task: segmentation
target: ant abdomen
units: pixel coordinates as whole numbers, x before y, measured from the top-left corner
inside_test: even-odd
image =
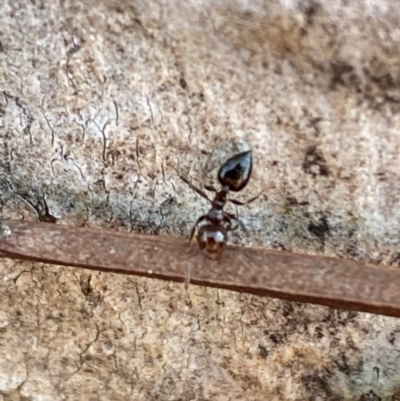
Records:
[[[220,225],[205,224],[198,228],[198,232],[196,237],[200,249],[206,252],[209,257],[214,260],[220,259],[227,241],[227,237],[228,237],[226,228],[224,226]]]
[[[252,170],[252,151],[250,150],[236,155],[227,160],[220,168],[218,172],[218,180],[223,187],[228,186],[230,191],[238,192],[242,190],[247,184],[250,178]]]

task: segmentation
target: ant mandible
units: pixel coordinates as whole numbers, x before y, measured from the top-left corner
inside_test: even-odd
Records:
[[[234,215],[223,210],[228,198],[229,191],[238,192],[245,188],[250,178],[252,170],[252,149],[238,154],[228,159],[220,168],[218,172],[218,180],[222,187],[220,191],[217,191],[214,186],[208,185],[203,186],[207,190],[216,193],[213,201],[200,189],[195,186],[186,178],[177,172],[179,176],[187,185],[201,196],[209,201],[212,206],[208,213],[199,217],[191,231],[189,239],[189,250],[191,245],[196,229],[202,221],[208,222],[202,225],[198,229],[196,237],[200,249],[206,251],[211,259],[216,260],[220,259],[228,237],[228,231],[232,230],[232,220],[235,220],[242,228],[246,232],[245,228],[241,221]],[[235,199],[229,199],[230,202],[236,205],[245,205],[250,203],[257,199],[261,194],[260,192],[258,195],[244,202],[239,201]],[[227,224],[226,228],[224,223]]]

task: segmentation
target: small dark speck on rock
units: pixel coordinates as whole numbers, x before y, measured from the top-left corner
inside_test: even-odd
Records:
[[[281,334],[277,333],[271,333],[269,337],[272,342],[276,344],[282,343],[283,337]]]
[[[268,356],[269,353],[268,350],[266,349],[267,348],[261,345],[258,345],[259,353],[259,355],[263,358],[269,357]]]
[[[180,87],[181,85],[182,89],[186,89],[187,85],[186,81],[182,78],[181,78],[179,82],[180,82]]]

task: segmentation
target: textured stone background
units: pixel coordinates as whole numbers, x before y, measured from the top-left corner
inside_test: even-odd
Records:
[[[171,166],[177,166],[194,180],[200,179],[202,166],[215,148],[215,160],[245,140],[254,148],[255,171],[243,199],[270,188],[257,202],[238,211],[251,234],[249,238],[233,235],[232,243],[338,256],[399,266],[398,236],[400,217],[400,119],[400,12],[396,3],[384,0],[368,1],[229,1],[27,0],[3,0],[0,5],[0,204],[2,218],[35,219],[47,209],[61,224],[94,226],[163,235],[186,236],[195,220],[208,206],[179,180]],[[184,285],[52,266],[0,260],[0,400],[222,400],[330,400],[395,400],[400,387],[400,326],[397,319],[274,300],[192,286],[185,292]]]

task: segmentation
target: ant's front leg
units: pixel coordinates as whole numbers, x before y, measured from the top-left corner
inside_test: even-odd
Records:
[[[218,192],[214,186],[210,185],[204,185],[204,188],[209,191],[211,191],[215,193],[217,193]]]
[[[205,185],[203,184],[204,188],[209,191],[216,193],[218,192],[214,186],[212,185]],[[206,181],[206,166],[203,170],[202,179],[202,180],[204,184]],[[208,158],[206,165],[207,166],[209,161],[210,160]],[[209,158],[212,156],[210,154],[210,156]]]
[[[218,192],[213,185],[204,185],[205,181],[206,183],[207,173],[210,171],[207,171],[207,167],[214,152],[213,150],[207,159],[207,161],[203,169],[202,174],[202,180],[204,188],[209,191],[216,193]]]
[[[206,194],[202,190],[198,188],[194,185],[185,177],[180,174],[174,166],[173,168],[176,172],[182,181],[183,181],[193,190],[198,194],[210,202],[212,202],[211,201]]]
[[[230,202],[236,205],[246,205],[253,202],[254,201],[265,191],[261,191],[259,194],[252,198],[244,202],[239,201],[235,199],[229,199]]]

